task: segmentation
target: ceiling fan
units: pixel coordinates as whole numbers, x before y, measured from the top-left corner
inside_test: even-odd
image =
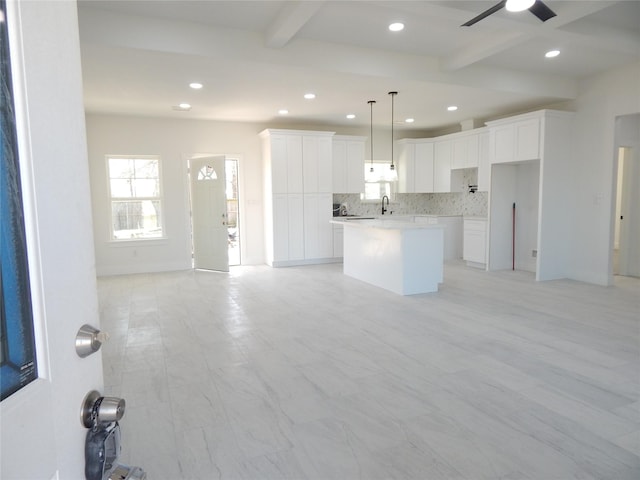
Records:
[[[503,0],[462,25],[460,26],[470,26],[506,7],[507,10],[513,12],[528,10],[543,22],[544,22],[556,16],[556,13],[554,12],[540,0]]]

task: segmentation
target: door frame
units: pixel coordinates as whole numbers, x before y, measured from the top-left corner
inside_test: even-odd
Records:
[[[193,231],[191,205],[192,205],[190,175],[190,160],[197,158],[217,156],[223,156],[229,159],[233,159],[237,161],[238,178],[237,186],[238,190],[238,215],[239,235],[240,257],[240,265],[243,264],[242,258],[246,258],[245,235],[246,228],[245,223],[245,208],[242,202],[243,194],[244,190],[242,181],[244,177],[242,170],[244,165],[242,154],[228,153],[206,153],[198,152],[196,153],[184,153],[181,155],[184,167],[185,209],[188,214],[185,223],[185,227],[188,233],[189,241],[187,248],[187,254],[191,261],[192,268],[193,266]]]

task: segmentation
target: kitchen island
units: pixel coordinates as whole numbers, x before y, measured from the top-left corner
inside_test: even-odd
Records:
[[[437,291],[439,283],[443,282],[444,240],[444,226],[437,224],[433,225],[416,223],[401,219],[381,218],[355,219],[336,219],[331,222],[344,226],[344,274],[401,295],[410,295]]]

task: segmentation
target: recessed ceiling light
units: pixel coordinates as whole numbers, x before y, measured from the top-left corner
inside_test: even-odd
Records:
[[[352,119],[356,118],[356,115],[354,114],[347,114],[346,117],[348,119]]]
[[[406,121],[404,122],[409,123],[413,123],[415,121],[414,118],[408,118],[404,120]]]
[[[172,109],[176,111],[188,111],[191,109],[191,105],[187,103],[179,103],[181,104],[172,106]]]
[[[193,82],[189,84],[189,87],[193,89],[199,89],[203,88],[203,83]]]
[[[309,100],[311,99],[315,99],[316,97],[317,96],[313,93],[306,93],[305,95],[304,93],[304,98]]]
[[[545,53],[545,55],[546,58],[552,58],[557,57],[560,53],[560,51],[558,50],[551,50]]]
[[[191,107],[192,106],[188,103],[180,103],[179,106],[180,108],[185,109],[190,109]]]
[[[449,106],[447,108],[448,111],[455,111],[459,108],[457,106],[453,105]]]
[[[389,30],[395,32],[402,31],[404,28],[404,24],[399,22],[396,22],[389,25]]]
[[[526,10],[530,8],[535,2],[535,0],[507,0],[505,7],[507,11],[514,12],[518,12]]]
[[[282,109],[278,110],[278,112],[280,115],[285,115],[289,113],[290,112],[286,109]]]

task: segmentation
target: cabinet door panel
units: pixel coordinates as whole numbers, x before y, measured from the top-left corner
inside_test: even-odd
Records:
[[[419,143],[415,145],[415,173],[414,188],[416,193],[430,193],[434,192],[434,147],[433,143]]]
[[[318,192],[318,159],[319,155],[318,144],[318,138],[311,136],[304,136],[303,139],[302,153],[303,175],[303,192]]]
[[[451,168],[452,146],[452,141],[447,141],[435,142],[434,153],[434,192],[451,192]]]
[[[415,193],[415,180],[416,176],[415,167],[415,157],[416,145],[412,143],[404,143],[399,145],[398,166],[398,189],[400,193]]]
[[[303,163],[302,165],[303,155],[302,138],[298,135],[286,135],[286,153],[288,174],[287,181],[287,193],[303,193]]]
[[[347,142],[343,140],[334,140],[332,154],[333,162],[333,170],[332,174],[333,180],[332,193],[349,193],[347,190]]]
[[[515,128],[516,150],[515,155],[517,160],[530,160],[540,158],[539,154],[540,122],[537,118],[516,123]]]
[[[301,260],[305,258],[304,243],[304,218],[303,195],[299,194],[295,194],[293,195],[288,195],[288,232],[289,254],[289,260]]]
[[[273,260],[277,262],[289,260],[289,216],[288,195],[284,194],[274,195],[273,200]]]
[[[491,173],[491,165],[489,155],[489,133],[481,133],[479,140],[478,169],[478,191],[490,191]]]
[[[363,141],[347,141],[347,166],[346,193],[360,193],[364,191],[364,166],[365,146]]]
[[[269,138],[270,146],[271,173],[272,183],[272,189],[273,193],[287,193],[288,189],[288,173],[287,150],[287,145],[286,138],[281,135],[273,135]]]
[[[454,169],[466,168],[467,163],[468,151],[468,141],[467,137],[461,137],[463,138],[458,138],[453,141],[453,155],[451,168]]]
[[[478,167],[479,163],[479,140],[480,134],[474,134],[467,137],[467,153],[466,162],[464,168],[474,168]]]
[[[491,132],[491,163],[496,163],[511,162],[515,160],[515,129],[513,125],[507,125],[493,128]]]
[[[319,137],[317,141],[316,161],[317,165],[317,183],[316,192],[325,193],[332,193],[332,142],[331,137]]]

